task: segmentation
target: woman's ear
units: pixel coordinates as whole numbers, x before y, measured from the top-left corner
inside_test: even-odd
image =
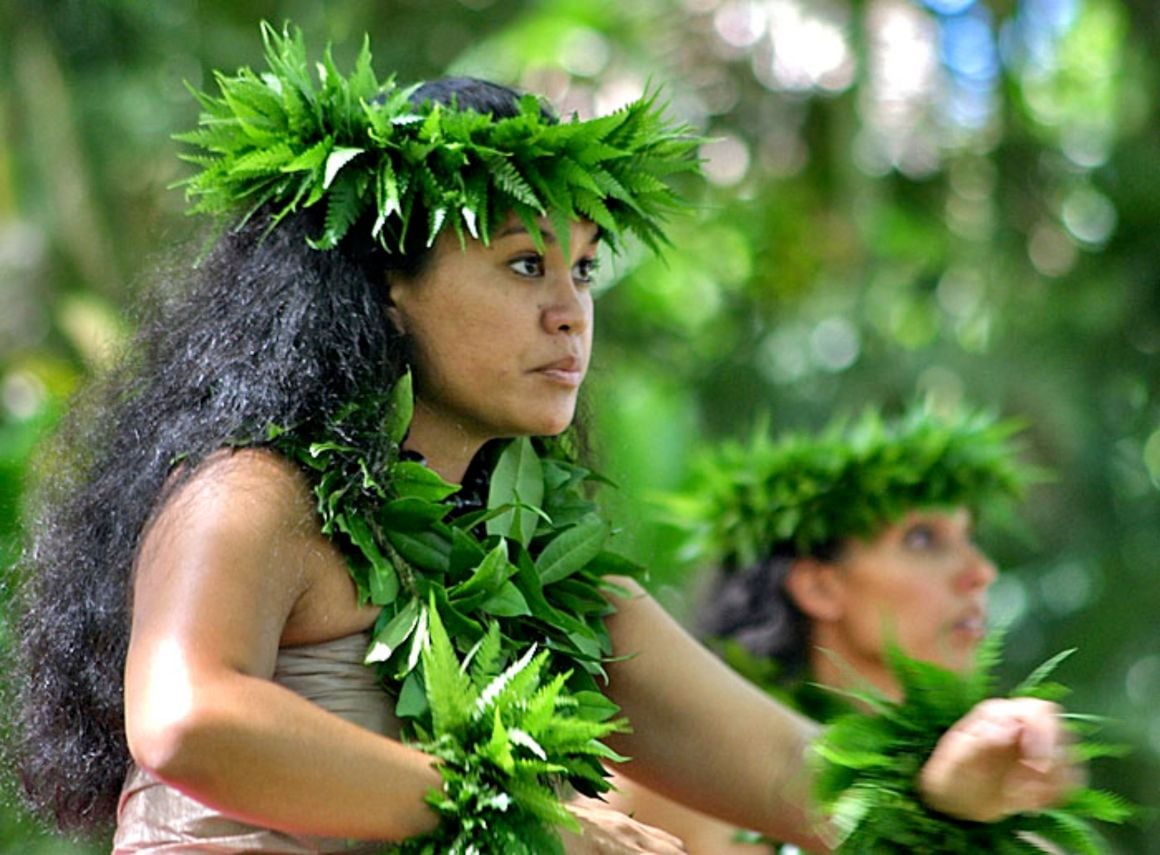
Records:
[[[784,584],[787,595],[808,618],[819,621],[835,621],[841,618],[845,609],[841,571],[834,564],[811,557],[795,559],[788,571]]]
[[[394,277],[388,277],[386,281],[386,297],[384,303],[384,310],[395,329],[401,335],[407,335],[406,327],[403,316],[395,300],[396,295],[402,286]]]

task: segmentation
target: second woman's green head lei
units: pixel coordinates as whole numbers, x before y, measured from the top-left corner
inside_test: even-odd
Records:
[[[544,116],[539,98],[522,96],[515,117],[501,118],[430,102],[417,105],[410,100],[416,89],[377,79],[366,39],[349,77],[338,72],[328,48],[316,65],[309,61],[301,32],[287,27],[280,33],[262,24],[268,70],[258,73],[244,67],[232,76],[217,73],[218,97],[194,90],[202,109],[198,129],[175,137],[201,150],[183,157],[201,169],[182,183],[195,211],[244,217],[264,206],[272,207],[275,222],[295,211],[325,204],[325,226],[312,245],[318,249],[334,248],[355,224],[369,223],[372,238],[388,252],[400,251],[409,230],[422,229],[429,246],[444,228],[488,242],[500,219],[513,211],[537,241],[543,240],[539,219],[546,216],[565,241],[569,223],[581,217],[594,222],[612,247],[628,232],[656,251],[666,240],[662,223],[683,204],[670,182],[673,174],[696,170],[699,139],[666,118],[654,92],[605,117],[556,123]]]
[[[1020,425],[966,409],[945,416],[919,404],[895,420],[885,421],[877,411],[867,411],[858,421],[837,420],[817,436],[794,432],[774,439],[761,427],[747,443],[727,442],[700,459],[694,485],[668,502],[677,523],[687,530],[686,557],[729,567],[746,567],[782,549],[802,556],[850,537],[866,537],[915,508],[966,506],[979,513],[993,516],[1007,510],[1033,480],[1043,477],[1039,470],[1020,462],[1014,436]]]

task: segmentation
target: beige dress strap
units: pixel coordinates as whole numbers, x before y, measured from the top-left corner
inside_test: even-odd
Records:
[[[129,772],[119,801],[117,830],[114,839],[113,855],[165,853],[288,853],[295,855],[344,852],[369,855],[382,850],[382,844],[289,834],[266,829],[231,818],[162,783],[134,765]],[[361,664],[369,642],[369,633],[361,633],[317,644],[283,648],[278,652],[274,681],[327,710],[369,730],[395,737],[400,733],[391,698],[380,688],[372,670]]]

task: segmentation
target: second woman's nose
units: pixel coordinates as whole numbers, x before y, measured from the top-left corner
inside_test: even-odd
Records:
[[[973,545],[968,547],[969,552],[966,564],[956,581],[959,588],[966,593],[978,591],[984,591],[991,586],[997,577],[997,568],[990,558]]]

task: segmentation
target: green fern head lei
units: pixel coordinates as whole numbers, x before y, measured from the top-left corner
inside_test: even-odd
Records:
[[[1039,472],[1018,460],[1017,424],[983,413],[964,410],[941,416],[926,405],[916,405],[892,422],[870,409],[857,421],[836,420],[817,436],[791,432],[774,440],[761,424],[748,442],[727,442],[698,461],[694,483],[688,491],[668,499],[674,522],[687,530],[686,556],[730,568],[749,566],[780,550],[805,555],[850,537],[866,537],[915,508],[966,506],[979,513],[994,516],[1007,512]]]
[[[502,219],[514,212],[538,243],[542,238],[539,219],[546,216],[564,241],[568,223],[582,217],[595,223],[614,250],[625,233],[634,235],[654,251],[667,241],[661,224],[683,204],[670,182],[674,175],[699,169],[695,151],[701,140],[665,118],[654,91],[610,115],[585,121],[554,122],[537,96],[524,95],[513,118],[501,118],[431,102],[415,105],[411,98],[419,86],[399,86],[392,77],[378,81],[366,40],[348,77],[337,69],[328,48],[312,73],[301,32],[286,27],[281,34],[262,24],[268,70],[258,73],[244,67],[233,75],[216,74],[219,96],[193,90],[202,108],[198,129],[175,138],[200,150],[183,156],[201,170],[182,183],[195,212],[244,217],[264,206],[274,206],[274,222],[293,212],[325,204],[325,228],[311,245],[319,249],[335,248],[356,224],[369,223],[370,236],[388,252],[400,251],[410,230],[422,229],[429,247],[444,228],[453,228],[462,242],[469,236],[487,243]]]

